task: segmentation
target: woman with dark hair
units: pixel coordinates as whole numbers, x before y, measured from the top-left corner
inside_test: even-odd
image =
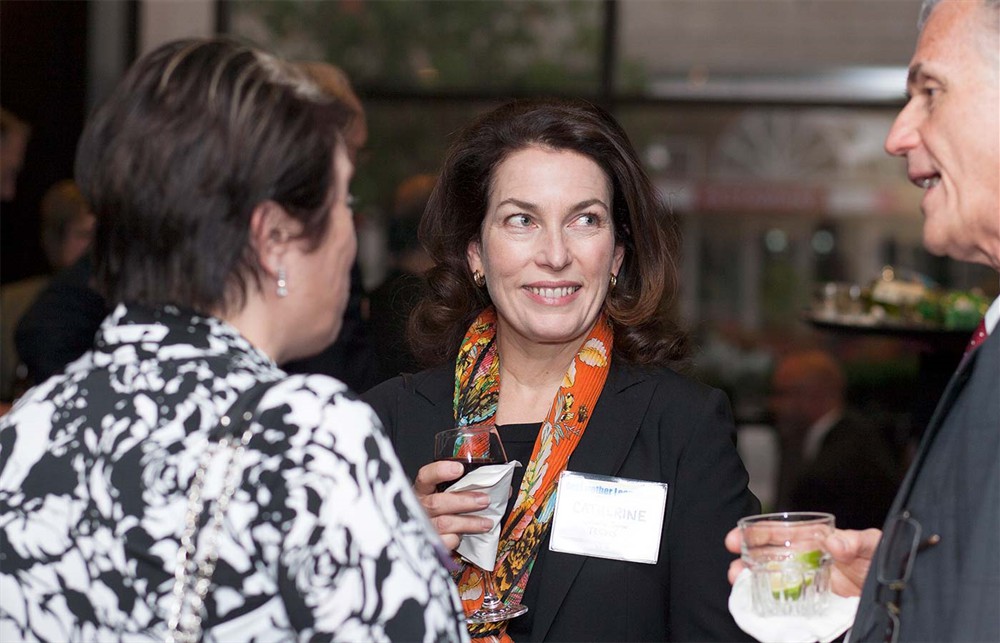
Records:
[[[0,640],[289,640],[462,640],[466,637],[454,588],[436,553],[441,547],[373,413],[340,382],[325,376],[287,376],[275,364],[315,352],[339,333],[356,243],[347,187],[353,170],[343,137],[352,111],[293,67],[263,52],[225,39],[170,42],[140,59],[85,127],[78,149],[77,179],[98,220],[93,264],[102,293],[115,308],[100,327],[92,350],[23,396],[0,424],[0,542]]]
[[[496,424],[509,457],[526,465],[515,473],[514,491],[501,527],[494,579],[502,600],[529,606],[527,614],[503,623],[469,626],[474,638],[528,640],[737,640],[745,638],[728,613],[726,572],[731,558],[722,541],[734,519],[760,510],[734,445],[734,428],[726,396],[678,374],[672,367],[684,356],[683,334],[663,316],[676,287],[676,236],[625,132],[607,112],[584,102],[546,100],[509,103],[473,121],[453,144],[421,224],[421,238],[436,264],[428,274],[429,296],[415,310],[410,329],[415,349],[432,368],[383,383],[365,395],[385,424],[418,495],[448,547],[456,548],[464,534],[485,533],[494,527],[490,520],[473,514],[487,503],[486,493],[473,492],[435,493],[436,486],[461,476],[460,464],[433,461],[433,434],[457,424]],[[482,603],[482,578],[468,564],[455,574],[467,614]],[[573,508],[596,508],[609,517],[588,534],[574,531]],[[565,483],[564,471],[601,476],[600,491]],[[646,524],[636,532],[617,522],[615,516],[642,516]],[[626,545],[626,532],[642,534],[643,548]],[[630,502],[651,490],[653,501],[634,506]]]

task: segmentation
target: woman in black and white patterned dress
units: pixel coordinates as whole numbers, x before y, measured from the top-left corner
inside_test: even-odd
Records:
[[[429,525],[373,412],[338,381],[324,376],[286,376],[275,363],[317,352],[337,335],[348,291],[349,270],[357,249],[347,188],[352,168],[341,136],[350,112],[285,63],[250,47],[223,40],[190,40],[167,44],[138,60],[107,103],[89,120],[78,149],[77,178],[99,219],[94,262],[99,283],[116,310],[103,322],[92,351],[25,395],[0,425],[0,640],[162,640],[199,632],[209,641],[310,639],[451,641],[467,639],[454,585],[439,559],[440,542]],[[221,418],[261,383],[270,383],[247,423],[237,414],[230,428]],[[209,576],[203,606],[178,600],[200,594],[186,583]],[[243,451],[218,445],[227,428],[246,441]],[[195,566],[216,553],[213,573],[201,574]]]

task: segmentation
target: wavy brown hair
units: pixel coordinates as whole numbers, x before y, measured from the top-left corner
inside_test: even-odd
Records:
[[[426,275],[429,294],[413,311],[407,332],[415,355],[426,365],[440,364],[454,357],[471,321],[491,302],[488,292],[474,284],[465,253],[470,242],[479,238],[496,169],[512,153],[531,146],[578,152],[595,161],[609,178],[613,189],[612,215],[616,242],[623,244],[625,252],[616,287],[610,290],[604,307],[614,326],[614,354],[632,363],[642,365],[676,364],[687,355],[686,334],[664,312],[677,291],[677,232],[624,130],[606,110],[584,101],[553,99],[513,101],[485,114],[466,127],[450,150],[419,227],[420,239],[436,264]]]

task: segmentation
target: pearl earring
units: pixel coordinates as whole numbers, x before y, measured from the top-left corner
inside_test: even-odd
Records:
[[[282,267],[277,269],[276,290],[277,297],[283,298],[288,295],[287,280],[287,274],[284,268]]]

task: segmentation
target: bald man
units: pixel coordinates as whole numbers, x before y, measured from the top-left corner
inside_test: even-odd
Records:
[[[834,513],[838,527],[858,529],[881,526],[885,518],[901,479],[901,457],[895,453],[882,427],[847,409],[845,402],[845,378],[841,367],[830,354],[819,350],[793,352],[780,360],[773,374],[770,405],[781,442],[781,464],[779,473],[777,509],[823,511]]]

